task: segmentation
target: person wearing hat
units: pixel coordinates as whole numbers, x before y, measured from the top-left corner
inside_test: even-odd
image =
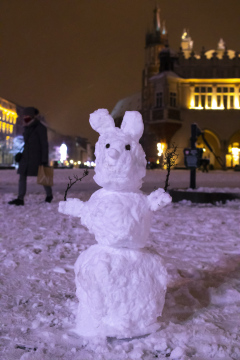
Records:
[[[18,172],[19,176],[18,191],[18,197],[7,204],[13,205],[20,206],[24,205],[24,197],[26,193],[27,185],[27,176],[37,176],[38,170],[39,165],[48,165],[48,148],[47,129],[40,121],[37,117],[39,113],[38,109],[31,107],[26,107],[23,112],[23,125],[24,129],[23,133],[24,141],[24,149],[19,164]],[[44,186],[45,191],[46,195],[45,201],[49,203],[53,200],[52,192],[52,188],[49,186]]]

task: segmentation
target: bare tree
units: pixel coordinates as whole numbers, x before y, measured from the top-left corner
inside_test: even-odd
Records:
[[[166,150],[165,155],[165,159],[164,163],[167,167],[167,173],[165,182],[164,191],[166,192],[169,185],[169,178],[172,165],[173,166],[174,166],[178,157],[177,150],[177,146],[173,143],[171,147]]]

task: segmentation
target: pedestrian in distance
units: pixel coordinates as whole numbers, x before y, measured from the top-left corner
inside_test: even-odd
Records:
[[[210,160],[205,157],[202,159],[202,165],[201,163],[202,167],[202,172],[204,172],[208,173],[209,164]]]
[[[39,113],[38,109],[31,107],[25,107],[23,113],[23,128],[24,146],[19,163],[18,174],[19,174],[18,191],[18,197],[7,204],[13,205],[20,206],[24,205],[24,197],[26,193],[27,187],[27,176],[37,176],[39,164],[40,165],[48,166],[48,146],[47,131],[46,127],[42,124],[37,116]],[[43,186],[46,194],[45,202],[51,203],[53,198],[51,186]]]

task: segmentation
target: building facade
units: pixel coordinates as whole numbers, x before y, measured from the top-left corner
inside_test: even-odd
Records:
[[[24,143],[22,134],[23,134],[23,107],[2,98],[0,98],[0,166],[6,168],[4,167],[14,166],[15,162],[14,157],[16,153],[23,150]],[[60,162],[60,148],[63,143],[67,146],[67,158],[66,164],[70,164],[70,162],[76,165],[93,161],[93,148],[88,140],[79,136],[70,136],[61,134],[51,128],[45,120],[44,116],[39,115],[39,120],[47,127],[49,147],[49,161],[51,165],[55,162]]]
[[[203,47],[200,54],[194,53],[193,42],[188,31],[184,30],[181,38],[180,51],[176,52],[168,46],[167,29],[163,23],[161,27],[159,8],[155,8],[154,13],[153,31],[146,34],[145,51],[145,65],[142,76],[141,103],[141,108],[145,129],[142,142],[148,161],[155,162],[161,161],[162,151],[174,143],[178,148],[178,166],[184,166],[183,149],[190,146],[191,124],[195,122],[204,133],[206,139],[210,146],[211,152],[204,142],[202,136],[198,138],[196,146],[203,148],[203,157],[209,158],[213,168],[232,167],[240,164],[240,56],[237,51],[227,50],[224,42],[221,38],[215,50],[206,51]],[[117,118],[116,107],[112,114]],[[138,110],[133,108],[127,108],[124,110]],[[125,103],[130,103],[130,97]]]
[[[16,122],[17,124],[17,108],[16,104],[2,98],[0,98],[0,164],[11,164],[13,161],[13,140],[16,135],[17,127]]]

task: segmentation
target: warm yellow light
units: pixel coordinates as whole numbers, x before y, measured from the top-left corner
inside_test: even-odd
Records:
[[[216,99],[213,98],[212,103],[212,109],[217,109],[217,104]]]
[[[156,164],[159,164],[159,158],[156,162]]]
[[[236,143],[232,144],[234,145],[231,149],[232,156],[235,164],[238,163],[239,159],[240,152],[240,148],[236,146],[240,145],[238,143],[234,144]]]
[[[227,167],[231,167],[232,165],[232,156],[230,154],[226,154],[226,165]]]
[[[2,114],[7,114],[7,115],[11,114],[17,117],[17,113],[14,111],[10,111],[10,110],[5,108],[1,106],[0,105],[0,110],[4,113]]]
[[[182,40],[184,40],[187,36],[187,32],[185,31],[182,35]]]
[[[234,101],[235,108],[239,108],[239,100],[238,96],[235,96]]]
[[[70,162],[72,164],[75,162],[71,159]]]
[[[78,161],[78,165],[82,164],[81,163],[81,161]]]
[[[74,162],[74,165],[77,165],[77,162]]]
[[[166,144],[164,143],[157,143],[157,148],[158,152],[157,156],[161,156],[163,153],[166,146]]]

